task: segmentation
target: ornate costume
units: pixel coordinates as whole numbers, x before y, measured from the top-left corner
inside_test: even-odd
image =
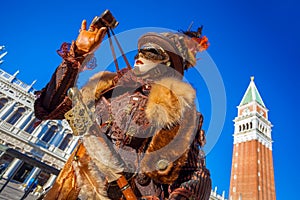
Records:
[[[47,194],[44,199],[131,199],[130,194],[126,196],[126,183],[121,187],[123,178],[128,182],[135,196],[140,199],[194,199],[205,200],[209,199],[211,188],[210,174],[205,165],[205,155],[201,149],[205,143],[204,131],[202,129],[203,116],[196,109],[194,104],[195,96],[195,90],[188,84],[181,80],[184,70],[194,65],[196,50],[190,47],[184,34],[163,33],[163,34],[150,33],[141,37],[138,46],[139,50],[133,70],[124,69],[117,73],[109,72],[100,72],[90,78],[88,83],[81,90],[77,101],[73,101],[73,109],[71,98],[67,96],[67,90],[74,85],[75,76],[79,73],[84,58],[90,50],[84,52],[76,51],[79,45],[73,41],[71,48],[62,54],[63,60],[62,64],[58,67],[47,86],[40,92],[35,104],[35,116],[41,120],[66,118],[75,132],[83,135],[81,140],[59,175],[55,184]],[[196,44],[197,48],[207,48],[207,40],[204,36],[201,41]],[[84,121],[80,112],[93,113],[91,120]],[[102,149],[107,149],[111,152],[106,152]]]

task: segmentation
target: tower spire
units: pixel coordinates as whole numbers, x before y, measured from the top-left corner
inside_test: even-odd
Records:
[[[272,153],[272,144],[271,131],[272,125],[268,118],[268,111],[260,95],[254,82],[254,77],[252,76],[248,87],[238,107],[238,115],[234,120],[234,139],[230,187],[230,200],[237,200],[241,198],[244,200],[262,200],[266,199],[271,200],[276,200],[275,192],[274,173]]]
[[[239,106],[241,106],[249,103],[253,101],[255,101],[261,105],[261,106],[266,107],[261,97],[260,93],[259,93],[254,81],[254,76],[251,76],[250,78],[250,82],[248,87],[245,93]]]

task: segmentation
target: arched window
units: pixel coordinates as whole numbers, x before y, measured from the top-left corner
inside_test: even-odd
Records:
[[[36,120],[37,121],[35,118],[34,121],[33,119],[27,127],[26,127],[25,131],[31,134],[34,130],[36,128],[35,125]]]
[[[252,129],[253,125],[252,121],[251,123],[250,121],[250,129]]]
[[[58,148],[62,150],[65,150],[69,144],[69,142],[70,142],[72,138],[72,134],[67,134],[64,138],[62,142],[61,143]]]
[[[51,126],[44,135],[41,140],[47,143],[48,143],[53,136],[57,129],[57,127],[55,126]]]
[[[25,111],[25,109],[21,107],[17,109],[13,114],[7,121],[9,123],[13,125],[14,125],[23,114]]]
[[[0,110],[3,108],[8,101],[6,98],[1,98],[0,101]]]
[[[250,129],[249,128],[249,124],[247,122],[246,126],[246,130]]]

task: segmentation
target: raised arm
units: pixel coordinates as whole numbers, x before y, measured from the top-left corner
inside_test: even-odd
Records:
[[[68,89],[74,86],[78,74],[83,68],[82,64],[85,58],[89,55],[93,53],[99,46],[103,39],[105,35],[107,30],[105,27],[99,28],[92,23],[87,31],[87,24],[86,19],[82,21],[80,32],[76,40],[71,43],[73,44],[63,43],[61,47],[57,52],[63,59],[60,65],[56,69],[47,85],[40,91],[37,92],[37,98],[34,105],[35,115],[39,120],[58,119],[64,119],[64,113],[71,109],[72,104],[70,100],[67,96]]]

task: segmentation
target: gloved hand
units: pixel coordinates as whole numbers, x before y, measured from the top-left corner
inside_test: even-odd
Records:
[[[75,43],[77,48],[77,53],[81,54],[82,55],[88,53],[92,53],[98,48],[104,37],[107,31],[107,28],[105,27],[101,27],[100,29],[96,27],[91,24],[88,30],[86,30],[87,23],[85,19],[84,21],[83,19],[81,27],[80,32]]]

